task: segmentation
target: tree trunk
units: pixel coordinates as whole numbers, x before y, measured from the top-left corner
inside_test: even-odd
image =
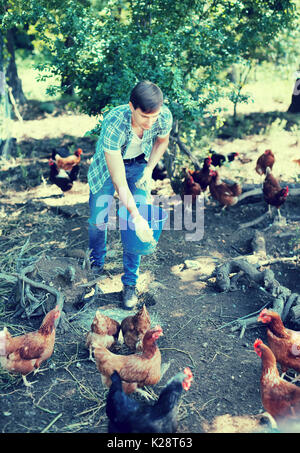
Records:
[[[5,69],[4,66],[4,37],[0,29],[0,156],[4,158],[8,158],[11,152],[11,146],[13,142],[11,134],[11,110],[8,98]]]
[[[13,30],[8,30],[6,35],[7,39],[7,44],[6,44],[8,52],[10,56],[8,65],[6,73],[8,84],[12,90],[12,94],[15,100],[18,105],[24,105],[27,101],[22,88],[22,83],[18,76],[17,68],[15,60],[15,51],[14,38],[14,34]]]

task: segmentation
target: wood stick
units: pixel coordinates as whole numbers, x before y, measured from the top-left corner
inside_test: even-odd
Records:
[[[241,229],[250,227],[255,225],[261,222],[268,217],[270,217],[270,215],[268,211],[264,213],[264,214],[253,220],[239,225],[238,229]]]
[[[189,157],[197,169],[200,170],[202,169],[202,166],[198,159],[190,152],[188,148],[181,140],[178,134],[174,134],[169,138],[172,140],[179,146],[179,149]]]
[[[238,202],[239,202],[246,198],[246,197],[258,195],[262,194],[262,189],[260,188],[256,188],[242,193],[238,198]]]

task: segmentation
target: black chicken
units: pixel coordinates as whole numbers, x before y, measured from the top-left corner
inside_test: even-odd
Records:
[[[217,153],[213,150],[210,150],[211,164],[216,167],[220,167],[226,163],[232,162],[238,155],[238,153],[236,152],[229,153],[228,155],[220,154],[222,153]]]
[[[183,389],[188,391],[194,376],[189,368],[185,368],[184,371],[177,374],[169,380],[165,387],[161,392],[159,398],[153,405],[145,404],[131,398],[123,392],[122,386],[122,382],[118,373],[115,370],[111,376],[112,385],[110,387],[106,404],[106,413],[109,419],[109,433],[172,433],[176,432],[177,426],[177,420],[178,406]]]
[[[167,178],[168,177],[166,168],[162,160],[160,160],[154,168],[152,174],[152,179],[156,181],[157,180],[163,180]]]
[[[58,169],[56,163],[51,159],[49,159],[50,173],[49,179],[51,183],[55,184],[64,192],[68,191],[72,188],[73,184],[74,181],[78,178],[79,170],[79,165],[74,166],[71,171],[68,172],[64,170],[60,169]]]

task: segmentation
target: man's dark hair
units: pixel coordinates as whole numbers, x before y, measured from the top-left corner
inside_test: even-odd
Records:
[[[134,87],[131,93],[130,97],[130,101],[135,109],[139,108],[145,113],[149,113],[153,112],[157,110],[162,106],[163,102],[163,94],[161,90],[158,86],[153,83],[149,81],[141,81]]]

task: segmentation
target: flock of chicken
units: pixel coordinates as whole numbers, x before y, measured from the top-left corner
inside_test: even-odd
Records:
[[[142,402],[128,395],[137,391],[147,398],[151,398],[150,394],[145,391],[143,387],[157,384],[161,377],[161,354],[156,342],[163,333],[161,326],[151,327],[151,320],[145,304],[141,309],[134,314],[126,317],[120,323],[97,310],[90,328],[85,337],[84,344],[89,351],[89,358],[94,362],[100,374],[103,385],[109,389],[106,401],[106,413],[109,420],[108,433],[169,433],[176,432],[179,403],[182,392],[189,390],[194,376],[188,366],[169,380],[154,403]],[[300,373],[300,332],[289,329],[284,326],[279,314],[271,310],[263,309],[257,320],[267,325],[268,347],[260,338],[254,341],[254,350],[261,359],[262,367],[260,383],[262,404],[267,413],[274,418],[277,429],[287,430],[291,423],[297,423],[297,432],[299,432],[300,415],[300,386],[283,378],[286,371],[291,368]],[[22,335],[12,337],[6,326],[0,333],[0,365],[8,371],[21,374],[25,385],[29,386],[33,385],[25,377],[32,372],[36,373],[43,362],[51,357],[54,349],[56,326],[61,311],[56,307],[44,317],[39,330]],[[124,355],[109,350],[125,343],[131,353]],[[277,363],[280,364],[283,375],[279,374]]]
[[[241,186],[237,183],[228,183],[221,180],[218,171],[211,169],[211,166],[220,167],[226,162],[232,162],[238,155],[238,153],[231,153],[227,156],[213,152],[212,155],[204,159],[202,170],[186,170],[181,196],[191,195],[193,200],[202,193],[205,195],[209,187],[211,196],[222,206],[222,210],[229,206],[233,206],[237,203],[242,192]],[[271,206],[275,206],[278,212],[279,219],[281,217],[280,212],[280,208],[284,203],[289,192],[288,186],[282,188],[277,180],[272,173],[272,169],[275,162],[275,157],[273,152],[268,149],[257,159],[255,171],[260,175],[266,175],[262,187],[264,199],[268,205],[269,213],[271,209]]]
[[[222,180],[216,168],[224,165],[228,165],[238,156],[237,152],[229,153],[227,156],[210,150],[210,155],[204,159],[203,165],[200,170],[196,170],[184,169],[184,178],[181,190],[181,196],[184,200],[184,195],[190,195],[191,199],[188,198],[187,207],[201,194],[206,195],[209,189],[212,198],[219,203],[223,211],[226,207],[235,205],[239,200],[239,196],[243,192],[239,183],[229,183]],[[271,206],[275,206],[277,210],[279,219],[281,219],[280,208],[285,202],[289,192],[288,186],[282,188],[277,180],[272,173],[272,169],[275,162],[275,157],[272,151],[268,149],[257,159],[255,171],[260,175],[265,177],[262,188],[264,199],[268,205],[269,213],[271,210]],[[53,151],[52,156],[49,160],[50,172],[49,178],[50,182],[57,185],[64,192],[69,191],[72,187],[74,181],[78,178],[82,149],[78,148],[73,155],[69,155],[68,150],[66,153]],[[157,170],[159,173],[159,168],[155,168],[153,173]],[[213,165],[214,170],[210,169]],[[152,178],[156,179],[154,174]]]
[[[103,385],[109,388],[106,404],[106,411],[109,421],[109,432],[120,433],[144,432],[153,433],[167,433],[176,432],[177,426],[177,416],[181,394],[183,390],[188,391],[194,376],[188,366],[168,381],[154,404],[143,403],[129,396],[132,392],[140,392],[146,399],[151,398],[150,394],[141,388],[145,386],[157,384],[161,378],[161,354],[156,342],[163,333],[162,328],[158,325],[151,329],[151,320],[145,305],[135,314],[125,317],[120,323],[97,310],[94,317],[90,330],[86,335],[85,346],[89,351],[89,358],[96,363],[97,368],[101,375]],[[12,337],[6,326],[0,333],[0,363],[2,367],[10,372],[21,374],[25,385],[30,387],[33,383],[28,382],[26,377],[29,373],[38,371],[41,363],[50,358],[54,350],[56,326],[60,314],[60,310],[56,307],[44,317],[39,330],[22,335]],[[131,353],[127,355],[115,353],[110,350],[115,344],[125,344]]]
[[[145,304],[138,312],[123,319],[121,323],[102,314],[100,310],[96,311],[90,330],[86,335],[85,346],[89,351],[89,358],[94,361],[99,372],[104,386],[109,388],[106,404],[106,413],[109,420],[109,433],[167,433],[176,432],[178,411],[180,399],[183,390],[188,391],[194,376],[188,367],[168,381],[153,405],[128,396],[134,392],[140,392],[147,400],[150,396],[142,387],[156,385],[161,380],[161,354],[156,342],[164,332],[159,325],[151,328],[151,320]],[[277,367],[278,361],[284,373],[289,367],[300,372],[300,332],[293,331],[284,327],[279,315],[272,311],[265,309],[259,315],[258,320],[268,325],[267,335],[269,347],[259,339],[254,342],[254,349],[262,361],[261,388],[261,397],[264,408],[279,424],[300,418],[300,387],[280,376]],[[0,365],[10,372],[21,373],[25,386],[33,385],[25,377],[32,372],[36,373],[43,362],[51,357],[54,349],[56,326],[61,312],[56,306],[45,316],[39,329],[20,336],[12,336],[6,327],[0,333]],[[195,197],[209,188],[211,194],[223,207],[230,206],[236,203],[241,192],[240,186],[236,183],[230,185],[220,180],[218,172],[210,169],[211,165],[216,167],[224,164],[224,156],[215,153],[203,160],[203,169],[193,171],[187,170],[182,193]],[[288,187],[282,188],[272,173],[275,157],[271,150],[267,150],[257,159],[256,168],[257,174],[264,175],[263,192],[265,201],[279,210],[288,195]],[[49,162],[52,182],[59,183],[62,190],[66,191],[78,174],[78,167],[82,150],[78,149],[73,156],[60,156],[55,152]],[[124,342],[131,354],[124,355],[110,350]],[[232,162],[238,153],[233,153],[226,158]]]

